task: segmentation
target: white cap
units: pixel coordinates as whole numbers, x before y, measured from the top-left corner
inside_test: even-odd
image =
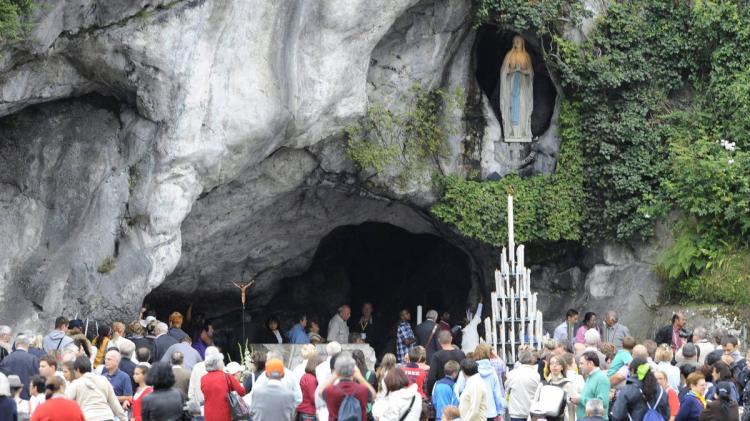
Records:
[[[156,320],[157,319],[153,316],[147,316],[145,320],[143,320],[143,319],[139,321],[141,325],[141,326],[145,327],[148,326],[149,323]]]
[[[232,361],[234,362],[231,362],[226,366],[224,371],[229,375],[233,375],[242,371],[242,367],[239,363]]]

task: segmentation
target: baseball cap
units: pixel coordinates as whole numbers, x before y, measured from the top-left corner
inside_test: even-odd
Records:
[[[79,319],[73,319],[75,320],[71,320],[68,324],[68,328],[70,329],[77,328],[82,328],[83,326],[83,321]]]
[[[284,366],[282,361],[278,359],[271,359],[266,362],[265,369],[266,376],[270,379],[281,379],[284,375]]]

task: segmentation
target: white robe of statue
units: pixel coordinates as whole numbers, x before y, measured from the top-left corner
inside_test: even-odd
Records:
[[[526,51],[524,41],[521,36],[515,36],[513,40],[513,47],[506,55],[501,66],[500,89],[500,107],[502,118],[504,138],[506,142],[531,142],[532,138],[531,129],[531,116],[533,109],[533,67],[530,56]]]

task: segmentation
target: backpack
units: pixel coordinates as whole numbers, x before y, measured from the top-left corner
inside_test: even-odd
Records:
[[[338,420],[343,421],[362,421],[362,410],[361,405],[359,401],[354,394],[347,394],[342,401],[339,407],[338,414]]]
[[[653,407],[647,402],[646,403],[648,408],[643,417],[641,421],[665,421],[663,417],[656,409],[664,393],[664,389],[660,387],[660,391],[658,396]],[[645,401],[645,395],[644,398]]]
[[[562,388],[569,382],[566,380],[558,384],[547,384],[542,386],[538,398],[531,406],[530,413],[534,415],[543,415],[549,417],[559,417],[564,413],[567,401],[565,392]]]

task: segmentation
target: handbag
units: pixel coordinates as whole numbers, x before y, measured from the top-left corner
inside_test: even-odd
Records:
[[[228,387],[227,399],[229,404],[231,415],[231,419],[234,421],[249,421],[251,418],[249,409],[239,393],[234,390],[228,375],[225,375]]]

